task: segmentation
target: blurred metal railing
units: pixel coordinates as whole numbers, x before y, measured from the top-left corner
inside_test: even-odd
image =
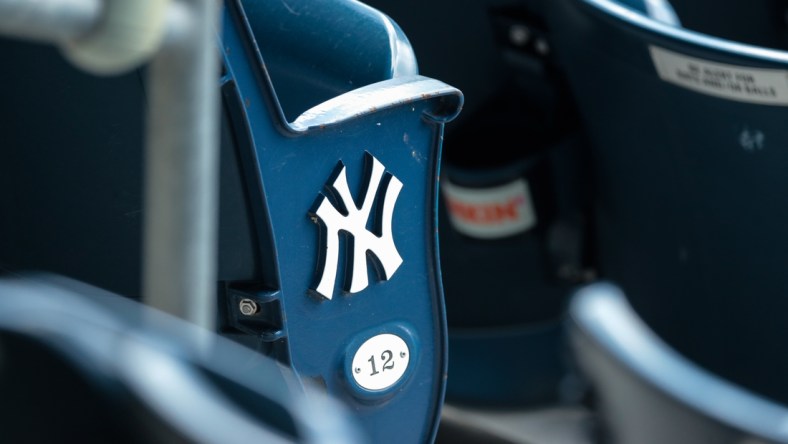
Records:
[[[146,142],[145,216],[143,248],[143,299],[145,303],[213,331],[215,322],[215,289],[218,211],[219,98],[219,54],[216,47],[221,0],[0,0],[0,35],[55,44],[61,48],[65,57],[83,70],[98,75],[115,75],[149,64]]]

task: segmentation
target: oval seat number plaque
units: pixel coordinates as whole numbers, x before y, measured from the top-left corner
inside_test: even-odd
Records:
[[[379,391],[387,389],[395,384],[403,377],[410,361],[410,351],[404,340],[396,335],[387,333],[375,336],[365,341],[357,350],[352,361],[351,373],[356,383],[364,389],[372,391]]]

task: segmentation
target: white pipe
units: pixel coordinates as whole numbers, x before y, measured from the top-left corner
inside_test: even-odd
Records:
[[[104,0],[104,13],[98,25],[89,33],[76,39],[65,41],[63,47],[64,55],[73,63],[86,71],[100,75],[118,74],[136,68],[157,52],[164,36],[169,0]]]
[[[65,57],[77,66],[90,73],[101,75],[119,74],[138,67],[150,59],[158,50],[166,31],[168,7],[170,0],[0,0],[0,34],[13,37],[56,44],[62,48]]]
[[[0,0],[0,33],[7,36],[51,43],[60,42],[77,38],[88,33],[101,18],[103,11],[103,0]]]
[[[190,0],[172,3],[173,8],[183,7],[188,14],[170,14],[187,21],[178,25],[176,32],[169,34],[164,46],[151,62],[149,81],[149,106],[147,115],[145,217],[144,227],[143,298],[145,303],[211,330],[215,329],[217,300],[216,275],[217,263],[219,144],[219,52],[217,48],[217,33],[220,1],[212,0]]]
[[[211,330],[215,330],[218,215],[219,110],[219,55],[217,44],[221,0],[0,0],[0,34],[60,44],[66,57],[83,70],[100,75],[119,74],[151,61],[149,74],[146,143],[145,214],[143,248],[143,302]]]

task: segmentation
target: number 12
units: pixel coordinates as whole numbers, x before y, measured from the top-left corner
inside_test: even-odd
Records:
[[[383,362],[382,371],[389,369],[394,369],[393,354],[390,350],[386,350],[381,353],[380,359],[385,362]],[[370,375],[371,377],[380,373],[377,369],[374,355],[371,355],[368,361],[371,364],[372,372]]]

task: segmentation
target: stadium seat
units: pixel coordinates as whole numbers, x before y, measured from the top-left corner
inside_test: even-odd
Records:
[[[600,276],[615,281],[629,297],[638,314],[670,346],[705,369],[775,401],[788,402],[788,353],[784,352],[784,339],[788,333],[788,274],[784,273],[788,255],[788,208],[784,205],[786,182],[783,165],[788,162],[786,121],[788,100],[788,53],[710,36],[653,18],[645,11],[612,0],[563,0],[551,2],[548,16],[556,55],[578,106],[590,143],[590,170],[594,178],[595,243]]]
[[[629,303],[628,298],[616,285],[609,282],[598,282],[582,288],[573,295],[569,310],[569,336],[580,367],[592,387],[599,424],[598,442],[651,444],[744,443],[788,443],[788,408],[783,404],[774,402],[700,367],[663,341],[643,320]]]
[[[0,422],[4,441],[24,443],[116,442],[131,443],[166,442],[203,443],[240,443],[254,441],[277,443],[368,442],[358,424],[341,403],[314,387],[300,383],[290,369],[228,339],[143,304],[63,276],[45,274],[0,279],[0,391]]]
[[[218,332],[292,368],[299,379],[316,383],[348,405],[374,442],[428,442],[435,437],[444,395],[447,358],[445,314],[437,250],[437,204],[438,174],[444,125],[460,113],[464,97],[459,90],[436,79],[420,76],[412,48],[397,24],[377,10],[353,0],[267,2],[230,0],[223,2],[221,35],[217,36],[222,62],[221,72],[216,71],[216,88],[221,90],[221,166],[216,294]],[[0,110],[5,148],[0,155],[0,203],[15,210],[0,215],[0,267],[11,274],[38,270],[61,274],[133,299],[140,299],[143,223],[143,173],[144,105],[152,102],[145,81],[149,66],[114,77],[96,78],[72,66],[51,46],[5,39],[0,44],[10,69],[0,72]]]
[[[441,266],[447,310],[450,355],[446,402],[467,407],[522,408],[558,403],[566,394],[564,382],[569,378],[561,321],[569,290],[588,274],[585,181],[582,173],[581,145],[574,110],[549,48],[549,32],[541,16],[541,2],[479,0],[459,7],[456,1],[369,0],[370,4],[391,15],[412,41],[422,74],[443,79],[464,91],[464,110],[445,130],[439,205],[439,230]]]

